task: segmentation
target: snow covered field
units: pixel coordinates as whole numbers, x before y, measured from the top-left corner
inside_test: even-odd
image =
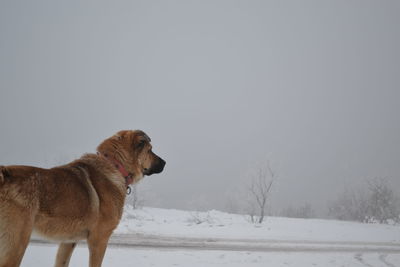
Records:
[[[371,224],[363,224],[352,222],[312,219],[300,219],[277,217],[267,217],[263,225],[253,224],[243,215],[231,214],[214,210],[206,212],[187,211],[166,209],[146,208],[135,210],[127,205],[122,220],[115,232],[118,234],[125,234],[136,233],[167,236],[189,237],[212,238],[245,239],[249,239],[317,241],[345,241],[368,242],[395,242],[400,244],[400,225],[396,226]]]
[[[219,211],[195,212],[149,208],[134,210],[127,206],[120,225],[116,230],[106,254],[103,266],[153,266],[157,267],[176,266],[283,266],[323,266],[327,267],[340,266],[369,266],[400,267],[400,226],[395,226],[310,219],[294,219],[274,217],[268,217],[262,225],[251,224],[245,216],[224,213]],[[52,266],[56,251],[56,245],[39,243],[33,241],[28,248],[21,266]],[[88,254],[87,247],[83,243],[74,252],[70,266],[87,266]]]

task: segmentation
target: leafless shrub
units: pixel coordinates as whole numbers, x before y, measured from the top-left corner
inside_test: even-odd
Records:
[[[330,215],[337,219],[363,222],[368,223],[374,222],[383,223],[388,223],[392,222],[396,223],[400,223],[400,203],[398,197],[396,197],[394,191],[390,188],[388,180],[384,178],[376,178],[371,180],[367,181],[367,189],[366,193],[360,193],[363,191],[358,191],[346,190],[330,205],[329,210]]]
[[[267,201],[270,196],[272,187],[276,179],[276,174],[272,169],[268,161],[266,167],[259,167],[256,172],[252,177],[252,181],[248,189],[249,193],[248,206],[247,213],[250,217],[251,222],[256,223],[262,223],[264,219],[267,209]]]
[[[187,220],[188,223],[193,224],[198,224],[207,223],[211,224],[215,222],[214,221],[209,212],[204,212],[194,211],[190,213],[190,217]]]
[[[398,199],[395,195],[393,191],[390,187],[387,179],[383,178],[376,178],[367,182],[369,191],[368,202],[367,215],[365,219],[367,222],[371,222],[376,221],[380,223],[388,223],[392,221],[397,223],[400,222],[400,208]]]

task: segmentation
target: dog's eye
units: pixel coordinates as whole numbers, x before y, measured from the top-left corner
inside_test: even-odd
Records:
[[[136,144],[138,145],[136,146],[140,149],[144,147],[145,143],[145,142],[146,141],[142,140],[138,142],[140,143]]]

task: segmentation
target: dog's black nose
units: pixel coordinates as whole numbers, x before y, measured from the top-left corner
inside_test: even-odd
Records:
[[[161,158],[158,159],[160,160],[159,167],[160,171],[158,172],[162,172],[166,164],[166,162]]]

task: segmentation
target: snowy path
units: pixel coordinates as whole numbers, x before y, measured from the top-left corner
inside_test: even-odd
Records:
[[[110,241],[110,245],[134,247],[143,247],[175,249],[210,250],[242,251],[277,252],[366,252],[389,253],[400,253],[400,244],[387,242],[333,242],[311,241],[302,241],[298,240],[294,241],[280,240],[225,239],[221,238],[209,238],[205,239],[199,238],[193,238],[173,237],[149,235],[127,234],[118,234],[113,236]]]
[[[387,251],[375,252],[355,251],[355,249],[350,249],[346,251],[319,250],[315,251],[306,251],[281,249],[280,251],[237,251],[237,247],[234,248],[235,251],[225,250],[208,250],[202,246],[198,249],[194,247],[186,248],[173,247],[173,248],[150,246],[143,246],[111,245],[107,250],[103,265],[103,267],[113,266],[124,267],[151,267],[174,267],[178,266],[205,267],[225,266],[234,267],[263,267],[268,266],[281,267],[311,267],[309,266],[331,267],[400,267],[400,251],[393,253]],[[55,244],[35,243],[31,243],[27,250],[21,267],[40,267],[53,266],[57,248]],[[70,266],[87,266],[88,258],[88,249],[84,244],[80,244],[76,249],[71,260]]]
[[[240,239],[204,238],[162,236],[138,234],[116,234],[112,236],[108,246],[124,247],[141,248],[187,250],[210,250],[233,251],[270,252],[330,252],[379,253],[400,254],[400,244],[387,242],[367,242],[309,241],[293,240],[295,241],[283,240]],[[32,240],[31,243],[47,243],[46,241],[36,240]]]

